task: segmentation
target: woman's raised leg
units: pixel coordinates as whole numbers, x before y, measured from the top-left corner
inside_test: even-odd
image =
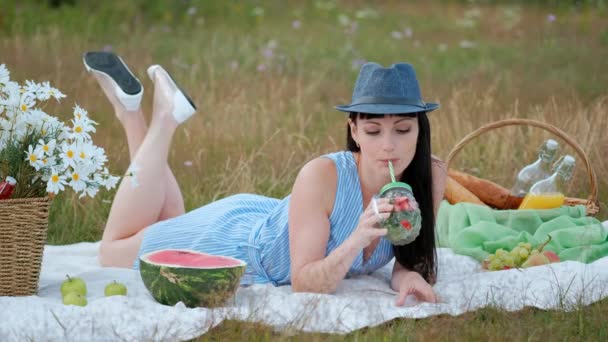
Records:
[[[116,115],[123,127],[126,133],[130,159],[132,161],[137,151],[141,145],[147,132],[147,126],[141,106],[134,110],[129,110],[123,106],[115,94],[113,87],[113,81],[104,75],[94,73],[94,75],[113,107]],[[167,188],[166,195],[163,207],[157,219],[160,221],[168,219],[185,213],[183,197],[176,179],[168,164],[166,164],[166,176]]]
[[[128,176],[120,185],[114,200],[102,239],[100,251],[100,260],[103,265],[130,267],[136,256],[146,227],[164,218],[172,217],[184,213],[183,202],[176,182],[167,165],[167,158],[171,139],[178,123],[173,116],[176,87],[167,74],[163,70],[152,75],[155,82],[154,111],[151,125],[147,133],[144,119],[140,109],[129,111],[119,105],[115,105],[116,114],[126,130],[132,162],[140,169],[136,175],[138,186],[134,187]],[[95,75],[113,104],[121,104],[114,96],[110,86],[112,81],[103,75]]]
[[[100,260],[103,265],[112,266],[131,266],[137,254],[145,228],[157,222],[163,207],[168,187],[166,181],[166,164],[170,143],[177,124],[173,124],[167,120],[168,115],[163,115],[155,111],[150,127],[140,147],[135,154],[132,162],[136,167],[135,182],[127,176],[122,180],[113,202],[103,235],[100,250]]]
[[[143,94],[143,88],[140,82],[129,69],[122,59],[113,53],[102,51],[88,52],[83,55],[83,60],[86,69],[94,75],[113,107],[126,132],[131,161],[141,144],[147,132],[147,126],[140,105]],[[168,188],[164,206],[158,219],[163,220],[183,214],[185,210],[182,195],[175,177],[167,165],[167,182]]]

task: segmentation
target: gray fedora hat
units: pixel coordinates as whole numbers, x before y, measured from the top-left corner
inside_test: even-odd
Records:
[[[367,62],[361,68],[353,92],[351,104],[335,106],[336,109],[345,112],[357,112],[373,114],[393,114],[423,112],[429,112],[438,108],[440,106],[435,103],[425,103],[422,99],[418,81],[413,68],[410,64],[404,63],[393,64],[388,68],[384,68],[380,65],[372,62]]]

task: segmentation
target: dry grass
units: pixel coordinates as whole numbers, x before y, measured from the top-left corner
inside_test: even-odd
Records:
[[[347,334],[298,333],[294,330],[284,329],[277,331],[263,324],[226,320],[195,341],[253,340],[258,341],[321,341],[330,340],[368,341],[419,340],[444,341],[469,341],[473,340],[510,341],[580,340],[591,341],[602,341],[608,337],[608,328],[603,324],[608,300],[604,300],[587,306],[579,306],[570,312],[527,308],[513,313],[491,306],[457,316],[445,315],[433,316],[423,319],[395,319],[374,327],[366,328]]]

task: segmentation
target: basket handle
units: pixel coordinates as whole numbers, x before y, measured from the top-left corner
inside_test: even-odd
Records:
[[[587,200],[588,205],[597,205],[597,181],[595,173],[590,164],[587,156],[578,143],[577,143],[562,130],[550,124],[535,120],[529,119],[504,119],[484,125],[467,135],[457,144],[451,150],[446,160],[446,165],[448,166],[455,156],[466,144],[480,135],[488,131],[505,126],[520,125],[528,125],[543,129],[552,133],[561,138],[573,148],[584,164],[590,181],[590,194]]]

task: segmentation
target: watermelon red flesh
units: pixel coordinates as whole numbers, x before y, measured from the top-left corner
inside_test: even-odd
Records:
[[[193,267],[194,259],[200,262],[201,258],[205,258],[206,262],[213,264],[208,260],[216,260],[207,254],[189,251],[179,251],[182,258],[181,262],[188,264],[189,266],[182,266],[151,262],[150,259],[167,261],[154,255],[161,252],[161,256],[166,256],[177,251],[164,251],[154,252],[140,257],[140,273],[145,286],[159,303],[167,305],[174,305],[181,301],[188,307],[211,307],[223,305],[227,299],[233,296],[239,284],[246,267],[245,263],[237,259],[224,257],[232,262],[232,266],[222,266],[212,265],[208,267]],[[175,263],[179,262],[176,257],[172,259]]]
[[[217,256],[204,253],[182,250],[164,250],[148,255],[147,260],[152,263],[158,264],[179,266],[184,267],[209,268],[228,267],[232,267],[240,265],[242,261],[232,258],[221,256]]]

